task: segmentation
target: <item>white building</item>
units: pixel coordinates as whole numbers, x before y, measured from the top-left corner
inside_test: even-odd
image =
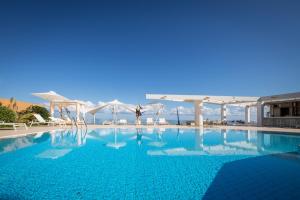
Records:
[[[300,128],[300,92],[296,93],[291,93],[278,95],[268,96],[262,97],[258,99],[257,106],[257,124],[258,126],[281,127],[285,127]],[[270,112],[264,113],[266,107],[268,107]]]

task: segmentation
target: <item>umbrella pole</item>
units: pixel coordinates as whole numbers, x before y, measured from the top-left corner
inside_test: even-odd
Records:
[[[179,114],[178,107],[176,108],[177,112],[177,125],[180,125],[180,121]]]
[[[116,105],[114,111],[115,109],[115,124],[117,124],[117,117],[118,107]]]
[[[113,112],[113,123],[115,126],[116,122],[116,116],[114,115],[116,115],[114,111]]]
[[[116,130],[115,128],[114,131],[115,139],[114,137],[115,141],[115,146],[117,142],[117,137]]]
[[[114,105],[112,109],[113,121],[114,126],[116,123],[116,114],[115,107]]]

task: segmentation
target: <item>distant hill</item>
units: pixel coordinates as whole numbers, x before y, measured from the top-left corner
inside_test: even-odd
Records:
[[[41,106],[41,105],[28,102],[20,101],[16,100],[17,107],[17,111],[21,111],[24,110],[32,105],[37,105]],[[10,99],[2,98],[0,98],[0,103],[2,103],[2,105],[7,106],[11,105],[10,104]]]

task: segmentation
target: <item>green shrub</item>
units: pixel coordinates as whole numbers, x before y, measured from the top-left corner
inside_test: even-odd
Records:
[[[28,124],[33,121],[36,120],[32,113],[24,113],[20,114],[19,112],[18,122],[20,123],[24,123]]]
[[[50,114],[48,110],[44,107],[39,106],[35,105],[33,106],[31,106],[25,110],[26,111],[21,113],[23,114],[34,113],[39,114],[46,120],[48,120],[50,116]],[[21,114],[20,112],[19,114]]]
[[[4,106],[0,106],[0,121],[9,122],[16,122],[16,118],[17,116],[15,112],[9,108]]]

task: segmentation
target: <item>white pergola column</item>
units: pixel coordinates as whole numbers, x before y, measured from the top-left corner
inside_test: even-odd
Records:
[[[50,105],[50,116],[53,117],[54,115],[54,104],[51,100]]]
[[[195,149],[198,150],[202,150],[204,145],[203,144],[204,131],[203,127],[199,127],[198,129],[195,129]]]
[[[257,151],[259,152],[263,152],[264,150],[264,144],[263,146],[264,138],[264,134],[262,133],[257,133]]]
[[[62,109],[63,111],[62,105],[60,105],[58,106],[60,117],[63,118],[62,113]]]
[[[80,104],[78,103],[76,103],[76,120],[79,121],[80,119]]]
[[[51,143],[52,145],[55,144],[56,135],[53,133],[51,135],[50,133],[51,139]]]
[[[96,118],[95,114],[97,113],[94,113],[93,116],[94,125],[96,122]]]
[[[79,130],[76,134],[77,138],[77,144],[79,147],[82,143],[82,136],[80,131]]]
[[[221,135],[223,144],[226,144],[227,134],[227,130],[225,129],[221,129]]]
[[[246,135],[247,142],[250,142],[251,138],[251,131],[249,130],[247,130]]]
[[[86,114],[85,110],[83,110],[82,114],[84,121],[86,118]],[[83,105],[82,104],[82,106],[83,106]]]
[[[250,106],[246,106],[245,109],[245,123],[248,124],[249,124],[251,119],[250,118]]]
[[[226,104],[222,104],[221,107],[221,122],[225,122],[228,120],[226,119],[227,111]]]
[[[257,102],[257,126],[263,126],[264,108],[264,106],[262,102]]]
[[[194,102],[195,116],[195,125],[197,126],[201,126],[199,127],[203,126],[203,102],[201,101],[196,101]]]

